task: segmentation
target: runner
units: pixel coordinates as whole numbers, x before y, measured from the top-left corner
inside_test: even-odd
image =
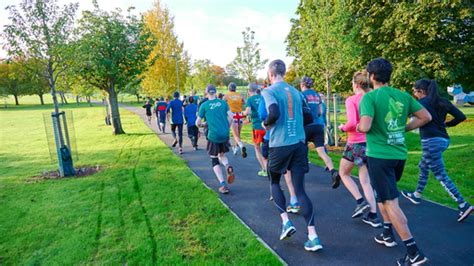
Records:
[[[285,210],[290,213],[299,213],[301,206],[298,201],[291,178],[291,173],[288,169],[285,175],[284,174],[286,183],[289,191],[290,197],[290,203]],[[270,135],[270,131],[267,130],[265,135],[264,135],[261,149],[262,157],[264,158],[265,166],[265,170],[268,176],[267,166],[268,164],[269,143]],[[258,112],[260,120],[263,121],[267,118],[267,114],[265,105],[265,101],[262,96],[258,108]],[[270,199],[268,200],[273,200],[273,198],[270,194]]]
[[[233,148],[233,154],[236,155],[240,150],[242,153],[242,157],[245,158],[247,157],[246,148],[241,141],[240,134],[243,122],[243,118],[246,118],[242,114],[242,107],[245,102],[243,98],[240,94],[236,92],[236,84],[232,81],[228,86],[229,92],[222,99],[227,102],[230,108],[230,110],[233,114],[233,120],[231,126],[233,137],[235,142],[235,146]]]
[[[187,125],[188,136],[190,139],[194,150],[197,150],[198,144],[198,132],[199,132],[198,128],[195,123],[196,121],[198,108],[197,104],[194,103],[194,97],[189,97],[188,99],[189,103],[184,109],[184,115]]]
[[[179,153],[182,154],[182,147],[183,125],[183,103],[179,98],[179,92],[175,92],[173,96],[174,96],[174,100],[170,101],[170,102],[167,107],[166,112],[169,113],[171,109],[172,116],[171,114],[171,129],[174,140],[172,147],[176,147],[176,146],[179,142]],[[176,133],[176,129],[178,129],[178,137],[177,139]]]
[[[311,113],[313,117],[313,123],[309,124],[304,127],[306,139],[306,143],[311,141],[315,145],[318,155],[324,162],[328,170],[330,171],[332,179],[332,189],[339,187],[341,179],[338,172],[334,167],[333,163],[331,159],[328,155],[325,149],[324,142],[324,120],[322,115],[323,113],[320,95],[312,89],[313,85],[313,80],[305,75],[301,81],[300,85],[305,99],[311,109]]]
[[[461,222],[467,218],[473,210],[472,206],[466,202],[452,181],[447,175],[443,160],[442,153],[449,147],[449,136],[445,127],[453,127],[465,120],[466,116],[449,101],[440,97],[438,93],[438,88],[435,80],[422,79],[415,82],[413,90],[414,95],[419,101],[430,113],[433,120],[420,128],[420,135],[422,147],[422,158],[418,165],[420,170],[419,175],[418,185],[415,192],[402,191],[402,195],[415,204],[421,203],[421,195],[427,183],[430,170],[443,187],[448,193],[457,203],[460,212],[457,221]],[[454,117],[451,121],[445,122],[448,113]]]
[[[160,99],[157,98],[155,104],[155,112],[157,119],[157,123],[159,130],[163,133],[165,133],[166,117],[166,113],[167,103],[165,102],[163,97],[160,97]]]
[[[257,83],[250,83],[248,86],[248,92],[250,96],[247,100],[245,112],[244,110],[243,115],[246,116],[250,116],[252,124],[252,133],[255,151],[257,159],[260,165],[260,170],[258,173],[259,176],[267,176],[266,166],[267,162],[265,158],[263,158],[261,151],[261,144],[266,132],[261,125],[262,121],[259,116],[258,111],[258,107],[262,97],[256,93],[258,88]]]
[[[145,104],[145,105],[141,106],[146,109],[146,113],[147,119],[150,125],[151,123],[152,113],[151,108],[152,110],[152,103],[151,105],[150,100],[147,100]]]
[[[366,137],[364,133],[360,133],[356,131],[356,125],[360,122],[359,113],[359,105],[363,95],[370,91],[369,82],[367,78],[367,72],[363,71],[354,73],[352,81],[352,87],[355,95],[348,97],[345,103],[347,115],[347,123],[339,125],[339,129],[343,132],[347,132],[348,138],[339,167],[340,173],[343,183],[352,195],[356,201],[356,207],[352,215],[352,218],[360,217],[366,209],[370,209],[367,215],[362,218],[362,221],[376,228],[381,227],[382,224],[376,213],[376,204],[373,189],[370,183],[370,178],[368,174],[367,163],[367,159],[365,154],[366,146]],[[359,169],[359,180],[363,190],[366,200],[362,196],[357,185],[351,176],[351,172],[355,164]]]
[[[289,237],[297,231],[289,219],[285,209],[285,197],[280,187],[280,176],[290,169],[292,175],[292,179],[296,194],[301,203],[301,212],[306,220],[308,231],[308,240],[304,245],[305,250],[312,251],[316,251],[322,248],[314,226],[314,216],[312,203],[306,194],[304,187],[304,175],[309,171],[308,162],[308,148],[305,143],[305,139],[303,121],[303,104],[304,98],[296,89],[284,82],[283,77],[286,71],[285,63],[281,60],[274,60],[269,64],[269,68],[267,73],[272,85],[268,88],[262,91],[262,95],[265,101],[266,108],[268,115],[263,124],[266,129],[270,130],[269,155],[268,171],[271,179],[271,192],[274,199],[274,202],[278,209],[283,223],[280,241]]]
[[[217,98],[215,86],[210,84],[206,89],[207,96],[209,100],[203,103],[199,109],[199,114],[196,123],[199,127],[203,125],[202,119],[205,119],[208,129],[208,137],[207,150],[211,159],[213,170],[220,184],[219,192],[223,194],[229,193],[220,164],[221,164],[226,168],[227,176],[227,181],[229,184],[233,183],[235,178],[233,169],[230,165],[226,156],[225,153],[229,151],[229,135],[230,123],[232,120],[232,115],[226,102]]]
[[[390,62],[382,58],[378,58],[368,63],[367,69],[369,81],[373,86],[374,90],[365,94],[360,102],[360,122],[357,127],[358,132],[366,133],[367,143],[366,151],[368,168],[372,186],[374,189],[379,208],[384,220],[384,232],[374,238],[376,242],[391,248],[396,245],[392,230],[392,224],[408,250],[406,256],[397,261],[398,265],[423,265],[429,260],[418,248],[408,226],[406,217],[399,205],[399,193],[396,182],[401,178],[407,156],[407,149],[405,143],[405,132],[422,126],[431,120],[429,112],[407,93],[403,92],[388,85],[392,71],[392,66]],[[407,124],[407,117],[413,115],[411,121]]]

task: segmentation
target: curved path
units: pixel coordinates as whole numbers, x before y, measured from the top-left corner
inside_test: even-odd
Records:
[[[219,195],[222,201],[284,261],[290,265],[396,265],[396,259],[405,255],[405,249],[402,242],[398,239],[399,246],[390,249],[376,243],[373,238],[381,230],[371,228],[359,219],[350,218],[356,204],[343,185],[334,191],[330,186],[330,175],[320,167],[310,164],[310,172],[306,176],[306,189],[308,196],[312,199],[315,210],[316,227],[324,249],[316,253],[305,252],[302,245],[306,239],[306,231],[304,219],[295,215],[289,215],[298,231],[287,241],[279,241],[281,224],[278,213],[272,201],[269,201],[269,183],[267,178],[257,176],[257,163],[252,146],[247,145],[248,155],[246,159],[227,154],[236,174],[236,182],[230,186],[231,193],[227,195]],[[404,198],[400,198],[401,206],[408,218],[409,224],[418,244],[430,259],[432,265],[474,265],[474,216],[461,223],[456,222],[457,211],[437,204],[426,201],[416,207]],[[205,150],[205,138],[199,140],[200,151],[193,151],[186,133],[184,133],[183,148],[185,153],[181,156],[192,170],[210,188],[217,192],[218,183],[211,168],[211,163]],[[124,107],[140,116],[151,129],[157,132],[156,120],[153,118],[151,125],[146,122],[143,108],[131,107]],[[169,125],[167,125],[167,134],[157,134],[160,139],[170,146],[172,142]]]

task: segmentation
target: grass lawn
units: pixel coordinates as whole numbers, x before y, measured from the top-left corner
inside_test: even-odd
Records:
[[[103,107],[89,107],[85,105],[68,104],[65,108],[72,109],[74,114],[79,160],[75,162],[75,166],[100,165],[105,170],[92,176],[86,177],[32,182],[31,177],[39,174],[44,170],[53,170],[57,166],[50,161],[43,125],[42,113],[52,111],[52,105],[34,106],[27,104],[0,110],[0,137],[1,141],[0,162],[0,264],[8,265],[21,264],[35,265],[108,264],[116,265],[161,264],[244,264],[248,265],[280,263],[220,202],[216,194],[205,187],[200,179],[195,176],[180,158],[174,155],[144,124],[137,116],[121,109],[123,126],[128,135],[111,136],[111,128],[103,124]]]
[[[451,142],[449,148],[444,153],[444,159],[448,175],[454,182],[466,200],[474,205],[474,107],[464,107],[460,109],[467,115],[468,119],[454,128],[449,128],[448,132],[451,138]],[[418,163],[421,157],[421,147],[419,135],[414,133],[407,133],[408,156],[403,177],[398,184],[400,190],[415,190],[418,178]],[[457,204],[450,198],[448,194],[430,172],[428,184],[424,192],[424,197],[433,201],[455,208],[457,208]],[[331,148],[329,154],[337,169],[342,155],[342,147],[337,149]],[[242,137],[247,143],[252,143],[251,134],[251,124],[245,124],[242,133]],[[315,150],[311,150],[309,154],[310,161],[315,164],[320,166],[324,166],[324,162],[319,158]],[[340,121],[344,121],[345,117],[341,114]],[[357,175],[357,171],[355,169],[352,174]]]

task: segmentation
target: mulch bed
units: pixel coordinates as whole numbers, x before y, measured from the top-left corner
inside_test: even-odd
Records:
[[[80,178],[89,176],[97,173],[103,170],[103,167],[102,167],[98,165],[93,167],[89,166],[83,166],[75,168],[76,172],[76,175],[74,176],[65,177],[61,177],[58,170],[50,171],[46,171],[44,172],[40,175],[34,176],[28,179],[27,182],[31,183],[38,182],[45,180],[67,179],[68,178]]]

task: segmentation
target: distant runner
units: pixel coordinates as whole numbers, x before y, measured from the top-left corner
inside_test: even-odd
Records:
[[[233,154],[237,155],[240,150],[242,153],[242,157],[245,158],[247,157],[246,148],[243,144],[240,137],[241,129],[243,124],[243,120],[245,117],[242,113],[242,107],[245,102],[243,98],[240,93],[236,92],[236,84],[232,82],[228,84],[228,93],[222,99],[227,102],[229,106],[230,110],[233,114],[233,120],[231,126],[233,136],[235,143],[233,150]]]
[[[170,102],[167,107],[166,111],[168,114],[171,110],[171,129],[174,140],[172,147],[176,147],[177,144],[179,144],[179,153],[182,154],[182,148],[183,126],[183,103],[179,98],[179,92],[175,92],[174,95],[174,100],[170,101]],[[178,129],[178,135],[176,135],[176,129]]]

